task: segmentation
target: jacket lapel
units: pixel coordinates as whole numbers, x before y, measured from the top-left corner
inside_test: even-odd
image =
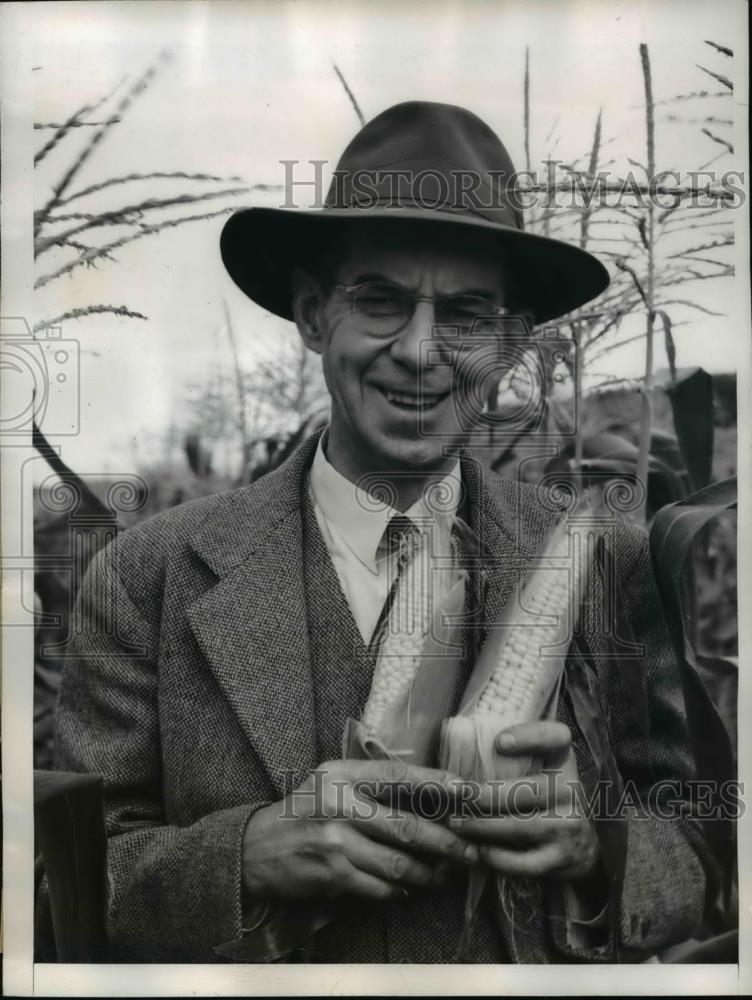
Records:
[[[288,794],[317,763],[314,705],[303,572],[303,547],[301,501],[305,473],[319,440],[316,434],[280,468],[248,487],[228,493],[221,509],[191,542],[193,549],[220,579],[188,608],[188,619],[201,650],[253,748],[279,794]]]
[[[343,735],[348,718],[360,719],[370,691],[374,663],[368,648],[364,642],[340,583],[338,575],[320,531],[310,497],[304,499],[304,538],[306,603],[309,617],[309,633],[315,701],[319,758],[323,760],[340,758],[343,752]]]

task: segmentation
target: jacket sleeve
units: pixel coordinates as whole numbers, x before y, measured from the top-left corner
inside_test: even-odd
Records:
[[[98,774],[103,778],[108,849],[108,934],[111,960],[149,961],[216,961],[214,946],[241,937],[242,839],[250,815],[265,802],[253,802],[214,812],[183,828],[166,822],[162,794],[157,665],[157,626],[146,619],[124,586],[117,572],[118,540],[94,557],[79,593],[74,617],[74,654],[64,669],[57,712],[56,768]]]
[[[618,522],[611,543],[613,576],[590,592],[585,629],[599,653],[593,660],[609,742],[622,787],[595,801],[607,804],[608,816],[596,822],[604,852],[608,855],[610,910],[608,926],[595,933],[589,949],[573,941],[560,899],[553,905],[552,928],[556,947],[573,959],[641,961],[665,947],[691,937],[703,921],[708,895],[715,891],[719,878],[719,864],[707,841],[688,789],[695,773],[687,726],[680,667],[670,638],[653,575],[646,532],[630,523]],[[600,771],[580,738],[575,743],[581,782],[591,788]],[[642,655],[615,656],[613,650],[626,641],[642,646]],[[640,723],[639,690],[644,694],[644,720]]]

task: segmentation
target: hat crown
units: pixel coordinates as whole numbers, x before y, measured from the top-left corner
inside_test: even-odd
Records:
[[[472,112],[457,106],[433,102],[409,101],[389,107],[365,125],[348,144],[337,165],[325,203],[326,208],[405,206],[473,214],[502,225],[523,229],[522,215],[516,204],[510,204],[508,192],[515,182],[514,164],[501,140],[485,122]]]
[[[224,264],[238,286],[260,305],[287,319],[293,318],[292,277],[295,269],[312,267],[324,246],[337,245],[347,227],[391,227],[397,246],[404,239],[405,225],[425,234],[427,239],[440,233],[447,238],[484,234],[486,249],[506,267],[515,305],[533,315],[537,324],[567,313],[598,295],[608,284],[608,271],[585,249],[545,235],[524,232],[520,199],[513,162],[500,139],[482,119],[462,107],[441,103],[410,101],[389,107],[363,126],[348,144],[337,165],[323,208],[303,210],[286,205],[277,208],[253,207],[235,212],[222,228],[221,247]]]

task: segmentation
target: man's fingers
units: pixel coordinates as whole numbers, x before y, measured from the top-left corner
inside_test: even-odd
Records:
[[[342,892],[362,898],[380,901],[385,901],[397,898],[406,894],[404,887],[386,880],[353,866],[351,871],[344,877],[341,886]]]
[[[555,788],[548,775],[539,775],[514,780],[465,783],[465,794],[460,808],[455,810],[455,815],[464,818],[477,816],[486,817],[497,815],[539,812],[548,808],[555,798]]]
[[[534,814],[530,817],[509,815],[491,817],[456,819],[450,820],[450,828],[463,837],[483,843],[490,842],[498,844],[521,845],[533,845],[545,843],[560,836],[570,822],[558,816]]]
[[[436,883],[435,868],[417,859],[406,852],[370,839],[350,826],[346,847],[349,860],[361,871],[367,872],[385,881],[407,885],[425,887]]]
[[[571,733],[568,727],[562,723],[552,720],[540,720],[533,722],[521,723],[500,731],[496,739],[496,748],[498,752],[507,755],[533,754],[537,756],[543,756],[546,760],[566,757],[571,743]]]
[[[478,859],[477,848],[463,839],[443,825],[420,817],[412,813],[378,805],[369,816],[352,816],[351,823],[364,835],[379,842],[392,845],[405,851],[436,856],[460,864],[475,864]]]
[[[495,846],[484,846],[480,848],[481,861],[498,873],[514,877],[539,878],[550,875],[563,866],[565,859],[559,843],[550,843],[533,849],[522,851]]]
[[[548,812],[556,808],[564,815],[582,815],[588,811],[588,797],[577,779],[558,769],[546,772],[539,772],[522,778],[504,781],[492,781],[476,783],[466,782],[466,792],[459,807],[453,810],[452,815],[464,818],[489,817],[494,815],[517,814],[528,815],[535,812]]]
[[[398,760],[381,761],[377,760],[363,761],[345,760],[340,762],[337,776],[349,780],[356,786],[372,786],[372,794],[376,797],[393,794],[394,790],[417,794],[433,792],[448,795],[460,777],[446,771],[427,767],[410,765]]]

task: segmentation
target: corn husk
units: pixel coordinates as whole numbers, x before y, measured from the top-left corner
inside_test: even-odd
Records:
[[[576,520],[566,520],[559,523],[550,536],[538,565],[526,576],[490,631],[476,662],[456,716],[445,721],[442,727],[439,753],[441,765],[464,778],[473,780],[512,779],[521,777],[538,763],[530,757],[503,755],[494,749],[495,739],[502,730],[514,724],[554,717],[567,654],[593,558],[593,525],[581,510]]]
[[[360,720],[348,719],[343,736],[343,757],[359,759],[380,759],[397,758],[413,765],[430,765],[435,761],[440,728],[453,699],[463,652],[463,623],[467,573],[459,567],[456,553],[449,538],[447,524],[437,529],[447,533],[441,551],[454,551],[453,565],[442,567],[428,576],[426,585],[431,603],[431,625],[427,636],[417,635],[406,641],[403,637],[387,635],[376,665],[371,694]],[[393,695],[384,702],[383,685],[375,674],[380,668],[388,670],[395,679]],[[380,703],[374,707],[374,693],[378,687]]]
[[[494,780],[515,780],[540,769],[542,762],[531,755],[504,755],[495,746],[498,734],[512,725],[555,717],[565,664],[594,556],[597,529],[585,505],[559,523],[551,534],[538,564],[519,586],[496,624],[492,627],[475,664],[458,711],[455,717],[446,719],[441,728],[439,758],[441,766],[467,780],[483,782]],[[470,871],[466,901],[464,929],[457,953],[460,958],[468,944],[472,925],[489,874],[483,868]],[[544,576],[559,568],[566,575],[561,588],[553,588]],[[513,676],[516,656],[518,669],[530,671],[527,685],[519,685]],[[496,886],[504,907],[506,879],[497,875]],[[506,679],[506,687],[497,682],[500,675]]]
[[[434,759],[440,728],[450,706],[455,688],[462,650],[461,616],[464,610],[465,578],[458,580],[435,615],[431,634],[425,639],[419,663],[408,688],[393,700],[376,728],[362,720],[347,719],[343,738],[343,756],[356,759],[385,759],[397,757],[411,764],[427,765]]]

